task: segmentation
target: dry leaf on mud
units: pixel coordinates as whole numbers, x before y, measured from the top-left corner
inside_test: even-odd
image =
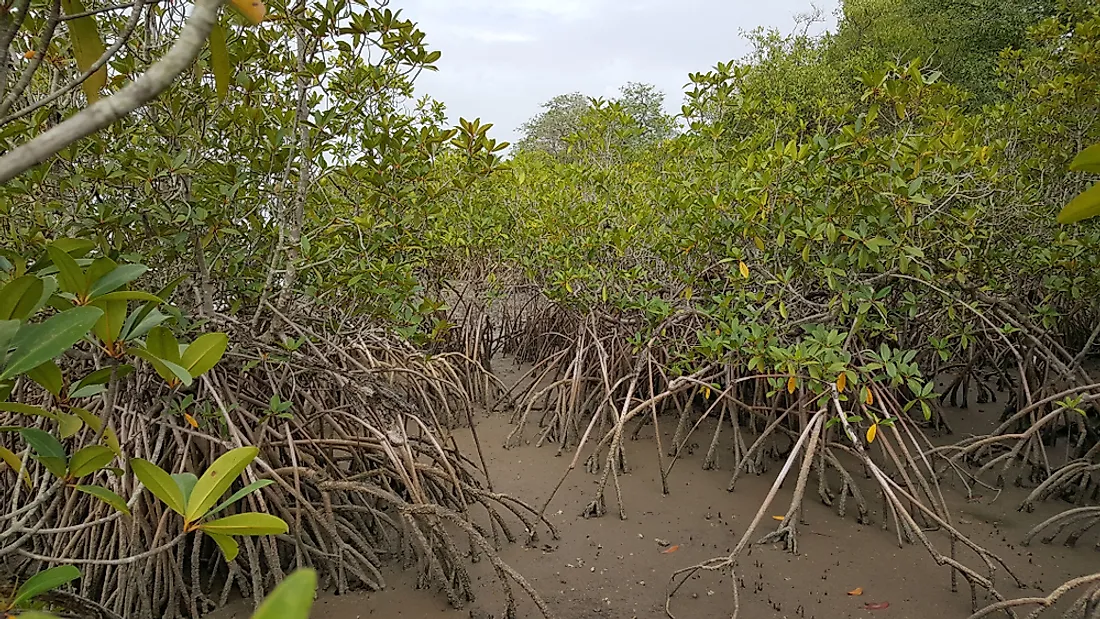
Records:
[[[889,602],[885,602],[871,603],[867,603],[863,606],[865,610],[878,610],[885,609],[889,607]]]
[[[773,515],[772,518],[777,521],[781,521],[785,520],[785,516],[779,515]]]
[[[680,545],[673,545],[662,551],[661,550],[662,554],[667,554],[675,552],[679,549]]]
[[[860,596],[864,593],[862,587],[858,587],[846,593],[849,595],[852,596]]]

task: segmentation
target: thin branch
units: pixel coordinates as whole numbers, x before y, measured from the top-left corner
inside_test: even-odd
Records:
[[[153,99],[170,86],[181,73],[194,62],[208,38],[224,0],[197,0],[176,42],[166,54],[143,75],[111,97],[99,101],[46,132],[0,157],[0,183],[7,182],[32,167],[45,161],[69,145],[110,125]]]
[[[79,76],[40,100],[0,120],[0,126],[23,117],[49,104],[78,87],[98,71],[104,67],[107,63],[121,48],[129,39],[138,25],[144,4],[144,0],[139,0],[125,28],[113,45],[109,48],[86,70]]]
[[[52,40],[56,27],[59,22],[60,10],[60,0],[53,0],[47,22],[35,50],[35,54],[22,73],[18,81],[12,89],[4,98],[0,106],[0,117],[6,115],[19,97],[26,89],[43,60],[47,49]]]

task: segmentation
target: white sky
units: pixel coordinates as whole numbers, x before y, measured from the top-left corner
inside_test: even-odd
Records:
[[[447,104],[449,120],[455,124],[460,116],[495,123],[489,136],[514,142],[519,125],[539,111],[539,104],[559,94],[577,91],[596,97],[615,97],[620,86],[630,81],[653,83],[666,94],[666,109],[678,112],[689,72],[706,71],[717,63],[742,57],[749,49],[742,34],[758,26],[774,27],[785,33],[793,31],[795,15],[811,10],[811,0],[538,0],[395,0],[390,6],[418,24],[430,48],[443,52],[436,72],[423,72],[416,83],[417,94],[427,94]],[[828,20],[815,30],[833,27],[838,0],[813,0]]]

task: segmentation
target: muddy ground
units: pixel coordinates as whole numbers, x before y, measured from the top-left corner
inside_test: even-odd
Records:
[[[561,540],[541,539],[540,547],[506,546],[501,556],[539,590],[559,619],[624,619],[665,617],[666,586],[673,570],[729,553],[753,518],[780,468],[776,462],[764,476],[742,476],[734,493],[726,492],[733,457],[719,458],[719,470],[702,470],[701,465],[714,425],[704,424],[692,440],[705,446],[683,456],[670,473],[670,495],[662,496],[652,426],[642,431],[640,441],[626,443],[629,471],[620,480],[628,519],[619,520],[613,488],[609,485],[608,516],[585,520],[580,514],[593,497],[597,478],[579,467],[571,473],[546,512],[561,534]],[[807,494],[797,556],[777,546],[756,546],[738,562],[741,619],[799,618],[803,619],[968,617],[971,606],[969,590],[960,577],[959,592],[950,592],[950,574],[919,545],[898,546],[895,531],[881,529],[881,501],[869,494],[875,526],[857,524],[852,505],[843,519],[817,499],[815,491]],[[1006,561],[1031,588],[1019,590],[1002,571],[997,585],[1009,598],[1048,592],[1067,579],[1100,570],[1100,554],[1093,550],[1094,538],[1085,537],[1075,550],[1060,544],[1021,546],[1019,542],[1030,527],[1069,506],[1055,502],[1039,505],[1032,514],[1015,511],[1025,491],[1013,487],[972,500],[947,484],[959,529]],[[440,591],[415,589],[412,573],[388,572],[386,591],[338,596],[321,594],[312,617],[337,619],[388,618],[458,619],[500,617],[503,597],[487,561],[472,566],[471,575],[481,583],[478,600],[462,610],[451,609]],[[540,508],[571,461],[572,452],[556,458],[557,445],[501,447],[511,428],[507,413],[479,414],[478,430],[496,490],[511,493]],[[680,619],[728,617],[734,608],[729,572],[710,572],[694,578],[673,597],[671,611]],[[950,413],[956,433],[945,442],[992,428],[1003,406],[994,402]],[[783,488],[768,515],[785,513],[794,482]],[[220,619],[249,617],[249,606],[231,606],[215,614]],[[521,617],[538,618],[539,613],[517,588]],[[508,364],[498,369],[503,381],[515,380],[520,368]],[[669,445],[676,420],[662,421],[663,445]],[[460,445],[472,445],[468,428],[455,431]],[[767,517],[753,537],[758,538],[778,523]],[[973,553],[959,553],[965,564],[981,567]],[[946,538],[932,532],[930,539],[946,552]],[[868,611],[864,605],[883,605],[887,607]],[[848,595],[859,587],[863,595]]]

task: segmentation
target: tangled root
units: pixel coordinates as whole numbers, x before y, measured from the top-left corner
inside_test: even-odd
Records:
[[[275,537],[241,538],[241,555],[229,563],[201,533],[183,533],[181,520],[143,489],[130,473],[115,478],[101,470],[92,481],[128,498],[133,517],[124,516],[89,496],[64,487],[31,462],[36,491],[28,495],[14,475],[0,477],[0,486],[15,508],[7,517],[0,556],[23,575],[57,564],[75,564],[83,571],[77,593],[111,613],[132,618],[197,616],[225,603],[234,589],[257,602],[293,568],[306,565],[317,570],[320,585],[341,593],[354,589],[378,590],[386,586],[379,568],[393,562],[418,571],[418,586],[440,588],[456,608],[475,597],[466,564],[488,556],[505,592],[507,618],[516,614],[510,582],[518,583],[547,617],[551,612],[531,586],[496,556],[503,542],[517,542],[514,526],[519,522],[526,543],[534,543],[542,530],[556,538],[558,533],[537,511],[517,499],[494,492],[483,458],[477,465],[459,450],[448,428],[472,423],[472,403],[495,388],[474,371],[477,362],[459,354],[426,357],[375,332],[334,341],[283,318],[307,338],[308,347],[294,351],[259,343],[240,345],[190,389],[193,404],[172,392],[144,365],[115,384],[106,397],[84,404],[113,427],[127,456],[148,459],[171,473],[200,472],[225,450],[249,444],[260,448],[260,456],[245,470],[243,484],[269,478],[275,482],[243,500],[232,509],[269,512],[289,523],[289,533]],[[93,437],[87,427],[68,441],[79,447]],[[284,412],[270,408],[272,393],[291,406]],[[199,424],[193,429],[185,420],[185,412]],[[472,382],[484,388],[471,393]],[[21,402],[35,394],[23,391]]]

